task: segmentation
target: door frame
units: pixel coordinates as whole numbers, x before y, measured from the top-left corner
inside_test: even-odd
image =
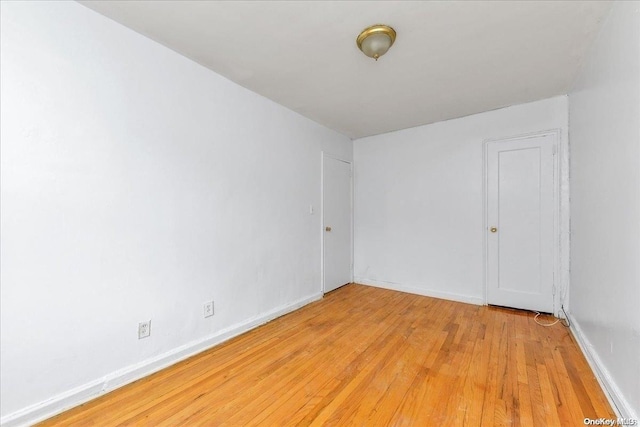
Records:
[[[340,161],[349,164],[350,172],[350,204],[349,208],[350,212],[351,242],[351,247],[349,252],[351,257],[350,264],[350,282],[353,282],[354,266],[354,169],[352,160],[346,160],[335,155],[321,151],[321,207],[320,223],[321,253],[321,272],[320,291],[323,296],[325,293],[325,238],[324,221],[325,217],[324,194],[324,185],[325,179],[324,172],[325,158],[329,158],[333,160]]]
[[[563,220],[561,224],[561,195],[564,199],[565,194],[561,187],[560,162],[559,158],[565,153],[565,147],[561,146],[561,129],[553,129],[545,131],[541,131],[513,136],[487,139],[483,141],[483,259],[484,272],[483,277],[483,291],[484,305],[488,305],[488,231],[490,226],[488,220],[488,144],[496,142],[504,142],[548,136],[553,136],[553,237],[553,282],[552,286],[553,298],[553,314],[560,318],[562,305],[565,299],[568,283],[564,283],[561,273],[562,259],[565,251],[561,251],[561,233],[567,231]]]

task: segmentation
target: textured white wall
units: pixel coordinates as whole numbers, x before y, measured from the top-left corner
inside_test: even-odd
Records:
[[[320,292],[320,182],[322,149],[344,159],[352,159],[352,141],[239,86],[75,2],[1,2],[1,175],[2,184],[1,295],[1,405],[3,418],[52,398],[60,397],[117,372],[313,296]],[[137,340],[137,322],[152,318],[151,338]],[[215,299],[215,317],[203,319],[203,302]],[[309,214],[309,205],[315,205],[315,215]]]
[[[477,303],[484,302],[483,219],[483,140],[506,137],[553,129],[561,129],[563,173],[566,177],[567,99],[563,96],[438,123],[361,139],[354,140],[355,178],[355,281],[427,295]],[[567,229],[566,189],[561,216]],[[566,239],[562,249],[565,254],[568,246]]]
[[[640,2],[616,2],[606,20],[569,98],[571,159],[572,257],[571,280],[571,312],[588,348],[609,380],[609,386],[619,408],[626,416],[640,416]]]

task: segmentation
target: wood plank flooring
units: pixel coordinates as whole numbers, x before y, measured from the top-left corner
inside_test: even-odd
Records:
[[[323,299],[175,365],[46,421],[40,425],[153,426],[289,426],[351,425],[370,426],[582,426],[584,418],[616,418],[599,385],[568,330],[559,323],[549,328],[535,324],[532,313],[471,305],[352,284],[326,295]]]

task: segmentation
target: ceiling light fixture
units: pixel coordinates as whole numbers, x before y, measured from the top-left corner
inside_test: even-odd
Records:
[[[396,33],[394,29],[386,25],[378,24],[364,29],[358,36],[356,41],[359,49],[367,56],[373,58],[377,61],[380,56],[384,55],[393,44],[396,38]]]

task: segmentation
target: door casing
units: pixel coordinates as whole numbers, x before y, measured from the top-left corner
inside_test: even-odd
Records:
[[[553,273],[554,278],[553,289],[553,313],[556,317],[560,317],[561,305],[561,293],[564,293],[560,281],[560,268],[561,262],[560,258],[561,254],[560,249],[560,179],[559,160],[561,148],[561,133],[559,129],[553,129],[551,130],[543,131],[519,135],[509,137],[488,139],[483,141],[483,234],[484,285],[483,290],[484,305],[488,305],[488,231],[491,226],[488,221],[488,144],[494,142],[505,142],[547,136],[552,136],[554,145],[553,166]]]
[[[325,178],[324,174],[325,168],[325,159],[329,158],[349,164],[351,173],[350,174],[350,192],[351,196],[349,209],[351,234],[350,238],[351,246],[349,251],[351,259],[350,260],[350,282],[353,282],[353,277],[354,267],[353,263],[354,257],[354,204],[354,171],[353,162],[327,153],[323,151],[321,154],[321,222],[320,226],[321,248],[321,277],[320,290],[323,295],[325,292],[325,217],[324,194],[325,188],[324,189]]]

